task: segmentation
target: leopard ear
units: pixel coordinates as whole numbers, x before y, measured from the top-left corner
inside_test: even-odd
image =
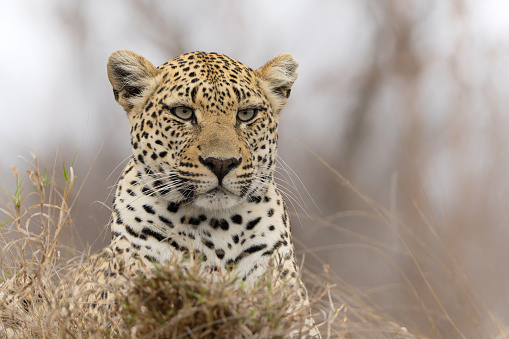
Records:
[[[143,57],[133,52],[125,50],[121,50],[113,53],[109,58],[107,66],[108,77],[113,89],[115,99],[125,110],[128,114],[132,108],[141,102],[144,102],[144,98],[149,90],[154,88],[156,83],[155,77],[158,73],[157,69],[148,61]]]
[[[291,53],[283,53],[268,62],[256,71],[261,81],[263,87],[271,102],[276,113],[280,111],[286,102],[290,95],[292,85],[297,78],[297,72],[298,62],[296,61]]]

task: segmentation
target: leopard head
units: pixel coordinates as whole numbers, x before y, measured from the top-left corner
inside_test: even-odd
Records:
[[[255,196],[262,196],[272,183],[277,149],[277,135],[279,114],[290,95],[291,88],[297,77],[296,71],[298,64],[290,53],[281,54],[258,69],[252,69],[235,60],[221,54],[197,52],[181,55],[156,68],[143,57],[129,51],[117,51],[110,56],[107,69],[116,101],[124,108],[130,123],[132,149],[136,168],[145,185],[149,186],[157,196],[168,201],[189,203],[208,210],[228,209],[243,203]]]

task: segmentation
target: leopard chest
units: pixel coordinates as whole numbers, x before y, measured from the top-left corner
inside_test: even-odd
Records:
[[[114,238],[125,237],[140,257],[161,263],[188,257],[199,257],[203,266],[209,269],[223,272],[231,270],[245,278],[267,265],[273,253],[292,253],[288,217],[280,196],[275,187],[271,188],[265,196],[257,197],[236,208],[230,210],[209,212],[190,205],[169,202],[157,196],[144,193],[142,185],[132,185],[127,177],[118,184],[111,227]]]

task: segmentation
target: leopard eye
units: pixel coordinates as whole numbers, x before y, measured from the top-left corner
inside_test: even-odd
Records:
[[[177,107],[172,107],[170,110],[171,113],[179,118],[183,120],[190,120],[194,118],[194,113],[193,109],[185,106],[179,106]]]
[[[254,108],[251,108],[247,109],[239,110],[237,113],[237,119],[242,122],[247,122],[255,118],[258,112],[258,109]]]

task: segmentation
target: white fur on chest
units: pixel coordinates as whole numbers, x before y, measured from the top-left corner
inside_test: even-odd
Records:
[[[283,254],[291,253],[290,232],[287,217],[281,197],[274,187],[270,187],[266,195],[257,200],[244,203],[232,209],[212,212],[197,208],[189,204],[173,204],[158,197],[143,194],[141,185],[131,185],[128,177],[119,184],[114,211],[120,218],[113,218],[111,228],[114,236],[123,235],[139,250],[140,256],[155,259],[160,262],[179,260],[190,253],[198,254],[207,258],[201,263],[204,267],[222,272],[225,272],[232,268],[234,273],[253,282],[264,272],[267,266],[274,257],[275,252]]]

